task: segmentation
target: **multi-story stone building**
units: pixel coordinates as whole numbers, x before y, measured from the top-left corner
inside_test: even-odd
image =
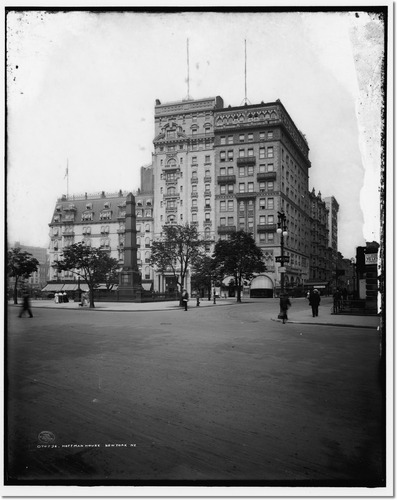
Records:
[[[187,100],[162,104],[157,99],[155,109],[155,131],[153,161],[154,187],[154,238],[160,238],[164,224],[191,224],[196,225],[200,234],[207,242],[207,250],[211,251],[211,244],[215,238],[215,199],[214,128],[214,111],[223,107],[223,100],[219,97],[194,100]],[[172,275],[157,276],[155,287],[157,291],[175,290],[177,286]],[[186,285],[189,289],[190,276]]]
[[[310,271],[309,282],[313,287],[320,288],[324,288],[328,292],[328,285],[331,278],[331,263],[330,258],[331,254],[331,250],[329,246],[329,232],[328,227],[329,213],[325,201],[321,198],[321,191],[316,195],[314,188],[309,195],[310,207],[311,239],[310,264]]]
[[[233,231],[242,230],[252,233],[256,242],[263,252],[267,271],[253,280],[250,291],[255,290],[257,295],[272,296],[274,289],[279,285],[281,278],[275,259],[280,253],[280,239],[276,231],[278,226],[278,212],[285,212],[288,236],[284,238],[284,254],[289,257],[289,263],[286,267],[285,282],[287,289],[302,285],[309,272],[309,232],[308,201],[307,197],[310,162],[308,155],[309,149],[306,139],[296,126],[280,101],[275,102],[224,108],[215,112],[215,144],[216,192],[216,231],[220,238],[224,238]]]
[[[121,190],[117,193],[101,193],[65,196],[58,198],[50,225],[49,264],[49,280],[52,286],[47,286],[47,291],[56,291],[55,281],[64,290],[74,290],[76,277],[72,271],[66,271],[59,274],[52,266],[60,257],[63,249],[74,243],[83,242],[88,246],[99,248],[113,258],[117,259],[121,266],[124,260],[125,217],[126,197],[128,193]],[[70,283],[69,288],[62,285]]]
[[[339,205],[335,197],[331,196],[329,197],[325,197],[324,201],[328,210],[328,231],[329,229],[328,246],[331,250],[330,257],[330,264],[331,272],[332,276],[329,278],[332,282],[331,286],[334,288],[337,286],[336,279],[337,281],[336,271],[338,266],[337,262],[338,258],[338,219]]]
[[[274,259],[279,253],[280,242],[277,233],[278,212],[282,211],[286,213],[289,235],[286,239],[285,253],[290,260],[286,270],[285,286],[296,287],[309,275],[309,242],[308,191],[309,147],[304,137],[295,125],[280,101],[272,103],[224,108],[221,97],[205,99],[181,101],[162,104],[157,99],[155,109],[155,132],[153,161],[155,210],[154,237],[160,237],[163,224],[186,222],[197,225],[199,231],[207,242],[207,250],[211,252],[213,243],[219,238],[226,238],[230,232],[242,229],[252,233],[257,243],[263,250],[267,271],[252,284],[252,288],[261,289],[263,295],[271,296],[281,277]],[[171,284],[172,276],[164,276],[156,288],[161,291]]]

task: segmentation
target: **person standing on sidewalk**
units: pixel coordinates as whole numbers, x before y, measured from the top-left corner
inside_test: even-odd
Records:
[[[317,317],[318,315],[319,303],[320,305],[321,300],[319,291],[316,288],[311,295],[309,299],[309,305],[310,303],[312,309],[312,313],[313,317]]]
[[[287,312],[291,304],[287,294],[281,294],[280,297],[280,316],[282,320],[283,324],[285,324],[286,320],[288,320]]]
[[[31,319],[33,316],[30,306],[29,294],[28,293],[24,293],[23,298],[23,302],[21,311],[19,315],[19,318],[21,318],[25,311],[27,311]]]
[[[187,306],[189,298],[189,295],[186,289],[183,290],[182,298],[184,306],[184,310],[187,311]]]

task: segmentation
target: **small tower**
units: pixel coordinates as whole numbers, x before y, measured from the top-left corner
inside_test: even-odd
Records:
[[[141,276],[138,269],[137,263],[136,224],[135,199],[132,193],[128,193],[126,201],[125,237],[124,258],[124,264],[120,275],[118,292],[119,292],[119,300],[126,300],[141,301]]]

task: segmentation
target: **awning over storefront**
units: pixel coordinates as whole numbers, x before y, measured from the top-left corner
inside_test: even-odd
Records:
[[[62,290],[63,291],[72,291],[77,290],[78,286],[77,284],[65,284]]]
[[[48,284],[42,289],[43,293],[44,291],[49,292],[53,292],[62,290],[62,289],[64,285],[62,284]]]

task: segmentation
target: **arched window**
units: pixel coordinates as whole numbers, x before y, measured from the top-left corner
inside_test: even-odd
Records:
[[[176,188],[173,186],[172,186],[168,188],[167,191],[167,195],[175,195],[176,191]]]

